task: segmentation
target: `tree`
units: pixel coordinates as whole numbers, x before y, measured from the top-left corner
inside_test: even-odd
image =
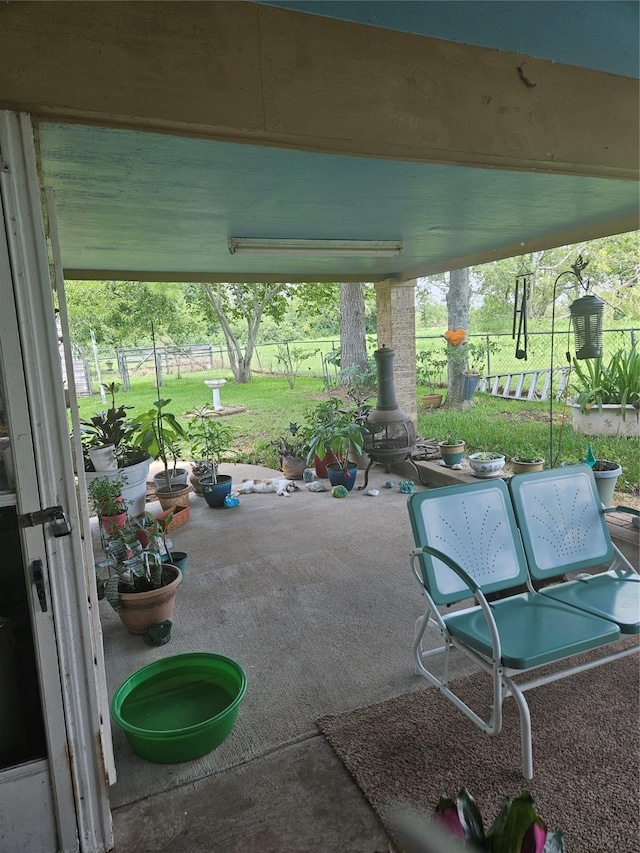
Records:
[[[483,305],[476,313],[477,325],[488,330],[508,329],[511,325],[513,313],[514,289],[516,276],[526,273],[531,275],[531,297],[529,301],[529,318],[549,320],[554,295],[554,283],[559,273],[569,268],[580,254],[589,264],[584,273],[585,281],[589,280],[595,292],[609,302],[612,307],[605,310],[606,322],[612,322],[615,309],[624,313],[629,321],[639,316],[637,291],[640,274],[640,231],[627,233],[501,260],[474,268],[473,273],[480,283],[479,290]],[[568,303],[581,294],[568,284],[557,289],[556,296],[560,304]]]
[[[202,288],[222,328],[232,371],[236,382],[245,383],[251,381],[251,363],[262,318],[267,313],[277,321],[281,320],[286,310],[292,285],[285,283],[258,283],[254,284],[232,283],[203,283]],[[238,321],[246,326],[246,339],[243,344],[241,337],[241,330],[233,321]]]
[[[160,339],[180,343],[190,340],[198,326],[197,318],[190,314],[182,285],[173,283],[149,283],[130,281],[84,281],[70,280],[65,283],[71,340],[77,345],[85,349],[91,347],[91,334],[93,330],[97,344],[110,347],[138,346],[144,341],[150,341],[151,319],[155,322],[156,333]]]
[[[341,346],[341,370],[357,367],[364,372],[369,370],[366,341],[364,285],[360,282],[342,282],[340,289],[340,304],[341,326],[340,330]],[[345,373],[341,384],[348,384],[348,374]]]
[[[448,312],[448,327],[452,330],[462,329],[467,331],[469,321],[470,283],[469,268],[451,271],[449,275],[449,285],[446,296]],[[462,404],[461,384],[463,371],[467,369],[465,344],[459,344],[455,347],[448,345],[448,382],[446,402],[446,406],[454,408],[460,408]]]

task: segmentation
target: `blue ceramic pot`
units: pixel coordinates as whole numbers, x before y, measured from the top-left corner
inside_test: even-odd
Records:
[[[347,468],[343,469],[339,463],[329,463],[327,466],[327,474],[332,487],[338,485],[343,485],[348,491],[352,490],[355,484],[358,468],[356,464],[349,463]]]

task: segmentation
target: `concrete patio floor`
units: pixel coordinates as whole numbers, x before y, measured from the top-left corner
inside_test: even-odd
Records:
[[[201,496],[190,494],[190,521],[172,535],[174,549],[189,552],[186,576],[179,588],[171,643],[159,649],[149,648],[140,638],[128,635],[105,601],[101,608],[110,695],[127,675],[156,658],[191,650],[208,650],[230,655],[243,664],[250,684],[231,736],[210,756],[211,766],[186,769],[186,765],[153,765],[134,756],[118,729],[114,731],[118,782],[112,789],[116,852],[155,850],[297,853],[371,853],[387,849],[388,842],[379,821],[314,724],[321,714],[379,701],[425,684],[412,673],[410,654],[413,623],[422,610],[419,589],[409,574],[408,557],[412,542],[405,495],[398,491],[399,476],[376,465],[370,473],[369,488],[380,489],[376,498],[355,489],[347,498],[334,499],[329,492],[314,494],[299,480],[300,489],[287,498],[269,494],[246,494],[237,509],[210,509]],[[234,478],[282,476],[278,471],[232,464],[222,468]],[[202,600],[213,593],[208,618],[202,618]],[[384,489],[387,480],[394,480],[394,489]],[[239,571],[247,582],[235,584]],[[155,501],[147,509],[159,511]]]
[[[156,765],[135,757],[119,730],[113,729],[118,779],[112,793],[116,853],[135,851],[214,851],[220,853],[371,853],[388,850],[388,839],[376,816],[314,723],[323,713],[353,709],[426,685],[413,673],[410,656],[414,620],[423,612],[419,589],[409,571],[408,557],[413,544],[405,496],[397,487],[406,474],[387,473],[377,464],[370,473],[369,487],[380,490],[376,498],[356,490],[344,499],[309,492],[304,483],[288,499],[271,494],[246,494],[237,509],[210,509],[202,497],[190,494],[190,521],[172,535],[174,549],[189,552],[186,576],[179,588],[171,643],[152,649],[126,631],[106,602],[100,602],[110,696],[128,674],[158,658],[195,649],[224,653],[243,663],[249,684],[235,727],[225,742],[206,758],[180,765]],[[277,472],[250,466],[223,466],[234,478],[282,476]],[[455,675],[470,671],[464,660]],[[160,505],[153,502],[147,508],[156,513]],[[394,481],[394,489],[384,489],[387,480]]]

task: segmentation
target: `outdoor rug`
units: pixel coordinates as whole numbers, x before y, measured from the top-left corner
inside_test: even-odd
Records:
[[[323,716],[318,721],[319,727],[389,831],[389,814],[397,804],[415,804],[431,815],[441,793],[454,798],[463,785],[475,798],[488,829],[496,815],[504,795],[516,797],[525,787],[533,796],[538,812],[550,830],[564,831],[567,853],[640,852],[640,830],[638,808],[640,749],[638,657],[633,655],[526,692],[532,718],[534,779],[526,782],[521,775],[519,719],[515,703],[509,698],[503,708],[503,732],[495,738],[484,734],[432,686],[355,710]],[[487,708],[490,678],[479,673],[455,681],[458,691],[475,710]]]

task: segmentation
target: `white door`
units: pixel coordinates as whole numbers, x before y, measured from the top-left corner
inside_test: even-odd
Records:
[[[102,852],[112,846],[107,767],[103,738],[104,700],[97,661],[102,662],[102,651],[96,629],[94,577],[83,538],[87,510],[79,511],[57,341],[54,308],[32,130],[28,116],[2,110],[0,116],[0,464],[0,561],[0,850]]]

